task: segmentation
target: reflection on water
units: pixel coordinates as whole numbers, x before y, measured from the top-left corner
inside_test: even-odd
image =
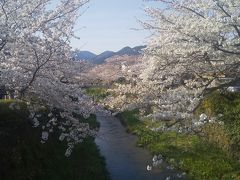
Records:
[[[177,173],[172,170],[165,168],[161,169],[157,167],[150,171],[147,171],[147,165],[152,163],[152,156],[145,150],[136,146],[137,137],[127,133],[121,124],[119,120],[109,115],[103,114],[98,114],[97,119],[101,124],[100,129],[98,133],[98,137],[95,139],[96,143],[99,147],[102,155],[106,158],[107,168],[109,172],[112,179],[115,180],[161,180],[161,179],[165,180],[169,176],[173,179],[181,179],[176,176]]]

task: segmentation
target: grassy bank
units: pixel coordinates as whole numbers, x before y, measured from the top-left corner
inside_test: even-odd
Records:
[[[169,132],[163,133],[151,131],[149,127],[155,127],[157,122],[147,121],[140,121],[138,117],[138,111],[127,111],[120,114],[119,116],[122,122],[126,127],[128,131],[137,135],[138,137],[138,145],[146,148],[153,154],[162,154],[169,163],[188,174],[189,179],[209,180],[230,179],[228,180],[236,179],[240,179],[240,163],[235,160],[231,157],[224,151],[215,144],[211,143],[204,139],[194,135],[179,134],[174,132]]]
[[[89,87],[91,88],[87,88],[86,91],[87,94],[92,97],[97,101],[99,101],[107,97],[108,95],[107,89],[100,87]]]
[[[73,180],[103,180],[108,179],[108,175],[105,166],[104,160],[94,142],[94,138],[88,138],[81,144],[75,147],[71,156],[67,159],[64,155],[66,148],[66,143],[58,141],[57,131],[51,134],[46,144],[40,143],[41,130],[37,128],[32,128],[30,124],[26,121],[28,113],[24,104],[20,103],[21,110],[11,110],[9,107],[11,101],[5,101],[1,100],[0,103],[0,179],[3,180],[47,180],[64,180],[68,179]],[[89,120],[92,126],[97,126],[97,124],[95,116],[91,116]]]

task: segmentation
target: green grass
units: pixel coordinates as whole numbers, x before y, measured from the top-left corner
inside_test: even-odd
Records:
[[[86,93],[90,96],[93,96],[91,97],[95,98],[95,100],[99,101],[107,97],[108,95],[107,89],[103,88],[95,87],[91,87],[86,89]]]
[[[150,121],[140,121],[138,118],[138,111],[126,111],[120,114],[120,118],[122,122],[126,127],[128,131],[137,135],[138,137],[138,145],[146,148],[153,154],[162,154],[169,163],[173,165],[177,168],[187,173],[189,179],[210,180],[229,179],[240,179],[240,163],[236,161],[230,157],[223,151],[218,147],[195,135],[180,134],[173,132],[168,132],[164,133],[156,132],[151,131],[148,127],[153,126],[153,123]]]
[[[211,94],[205,98],[201,105],[198,109],[196,113],[197,114],[204,112],[205,113],[210,116],[216,116],[219,114],[223,114],[223,116],[219,119],[224,122],[224,125],[222,129],[224,132],[219,132],[220,130],[218,129],[219,134],[216,134],[215,139],[219,139],[217,143],[221,146],[225,147],[226,151],[235,158],[239,159],[240,161],[240,94],[238,93],[221,93],[217,91]],[[224,134],[226,136],[216,137],[220,134]]]
[[[76,145],[71,156],[67,159],[64,155],[66,148],[66,143],[58,141],[57,131],[50,135],[49,139],[46,144],[40,143],[41,130],[38,128],[32,128],[27,119],[28,112],[24,103],[20,103],[21,110],[13,110],[9,109],[9,106],[12,101],[1,100],[0,103],[0,180],[11,180],[15,179],[20,180],[67,180],[65,179],[73,180],[102,180],[109,179],[107,171],[106,171],[104,158],[100,154],[98,149],[94,142],[93,138],[86,139],[82,144]],[[95,116],[90,116],[89,120],[91,127],[96,127],[100,125],[96,121]]]

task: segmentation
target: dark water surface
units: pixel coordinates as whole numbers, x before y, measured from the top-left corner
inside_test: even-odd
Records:
[[[167,169],[165,164],[161,170],[159,167],[152,168],[154,169],[148,172],[146,168],[148,164],[152,166],[152,156],[147,151],[142,148],[136,147],[137,138],[133,135],[126,133],[125,127],[123,127],[118,119],[112,116],[104,114],[98,114],[97,119],[101,124],[98,136],[95,141],[99,147],[102,155],[104,156],[106,160],[107,168],[110,174],[112,180],[164,180],[168,177],[172,177],[169,179],[179,179],[176,171]]]

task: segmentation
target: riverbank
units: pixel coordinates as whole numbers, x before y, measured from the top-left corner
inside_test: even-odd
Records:
[[[148,121],[139,121],[138,111],[126,111],[118,115],[121,120],[122,124],[126,127],[128,132],[135,134],[138,138],[138,145],[145,148],[150,151],[152,155],[159,154],[163,156],[165,160],[177,169],[187,173],[189,179],[205,180],[234,179],[240,179],[240,163],[229,156],[229,155],[216,145],[205,140],[195,135],[180,134],[173,132],[167,132],[161,133],[152,131],[150,127],[155,127],[157,122]]]
[[[94,141],[94,138],[88,138],[83,143],[76,146],[73,150],[72,155],[68,158],[64,156],[66,148],[66,143],[58,141],[57,131],[50,135],[49,140],[44,144],[40,143],[41,129],[32,127],[26,120],[28,116],[28,112],[24,104],[20,103],[20,110],[13,110],[8,107],[12,101],[0,100],[0,175],[0,180],[11,180],[15,179],[22,180],[28,180],[32,179],[37,180],[43,180],[47,179],[52,180],[64,180],[68,179],[75,180],[104,180],[109,179],[105,164],[105,160],[100,154],[99,150]],[[91,122],[91,126],[99,126],[94,115],[85,121]]]

